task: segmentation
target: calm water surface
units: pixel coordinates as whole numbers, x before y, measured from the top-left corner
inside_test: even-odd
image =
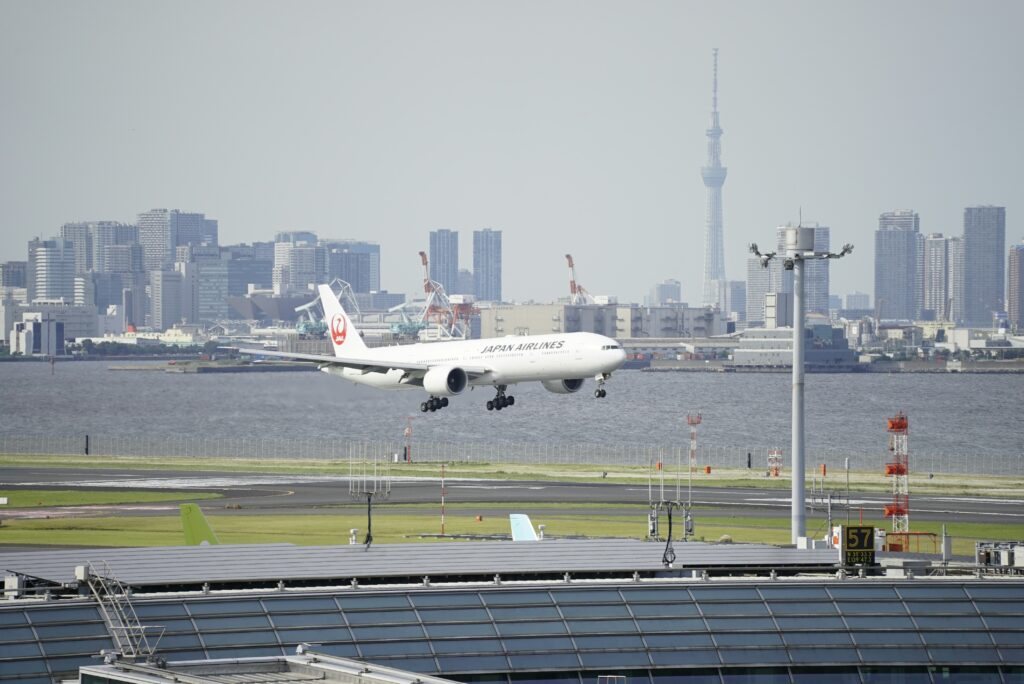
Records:
[[[0,363],[0,434],[177,435],[274,438],[339,436],[363,440],[400,440],[408,415],[414,415],[416,439],[443,441],[598,442],[672,445],[689,439],[684,418],[687,410],[702,410],[701,443],[731,447],[765,446],[789,443],[790,376],[786,374],[651,373],[619,371],[608,384],[608,399],[594,400],[592,383],[576,395],[555,395],[532,383],[511,389],[517,405],[501,412],[487,412],[483,405],[494,393],[480,388],[452,399],[452,406],[436,414],[419,414],[422,392],[373,390],[319,373],[243,374],[178,374],[108,370],[117,362],[64,362],[52,369],[45,363]],[[885,418],[902,409],[910,416],[912,453],[1024,455],[1024,375],[814,374],[806,376],[807,447],[885,454]]]

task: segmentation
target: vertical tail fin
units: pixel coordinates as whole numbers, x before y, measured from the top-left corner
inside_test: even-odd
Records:
[[[180,504],[181,519],[185,538],[185,544],[190,546],[199,545],[215,545],[220,543],[198,505],[194,504]]]
[[[528,515],[522,514],[509,514],[512,537],[513,541],[540,541],[537,534]]]
[[[329,285],[319,285],[318,288],[330,339],[336,356],[358,357],[365,352],[367,348],[361,336],[346,313]]]

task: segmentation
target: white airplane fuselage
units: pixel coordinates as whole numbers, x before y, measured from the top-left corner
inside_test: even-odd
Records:
[[[593,378],[610,373],[620,367],[625,359],[625,353],[615,340],[595,333],[570,333],[530,336],[514,336],[474,340],[425,343],[376,348],[372,350],[374,358],[440,367],[487,366],[490,370],[486,373],[469,379],[468,386],[510,385],[522,382]],[[326,365],[320,370],[353,382],[383,389],[423,389],[408,381],[409,374],[399,368],[384,372],[364,372],[360,369]]]

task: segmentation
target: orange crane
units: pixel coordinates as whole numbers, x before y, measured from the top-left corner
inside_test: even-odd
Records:
[[[594,304],[594,299],[587,290],[580,285],[578,285],[576,280],[574,260],[570,253],[565,255],[568,264],[570,279],[570,303],[575,305],[578,304]]]

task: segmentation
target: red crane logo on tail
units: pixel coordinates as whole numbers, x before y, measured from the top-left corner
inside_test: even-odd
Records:
[[[330,331],[333,342],[335,345],[340,346],[344,343],[347,335],[347,322],[343,314],[338,313],[333,316],[330,326]]]

